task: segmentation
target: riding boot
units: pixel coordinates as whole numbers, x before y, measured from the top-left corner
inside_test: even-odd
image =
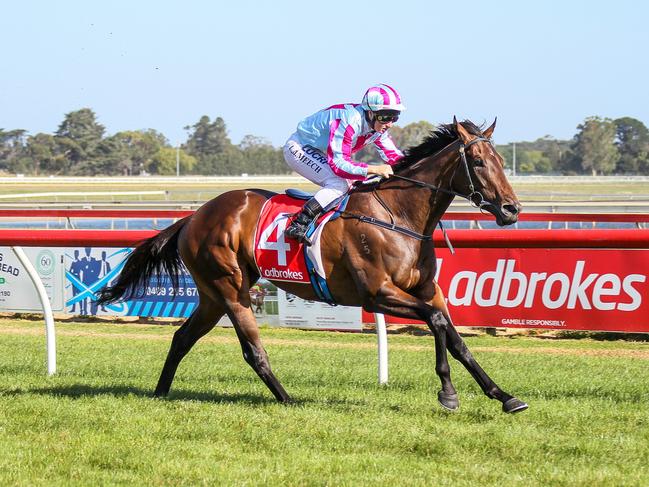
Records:
[[[284,233],[290,238],[295,239],[309,247],[312,243],[306,233],[311,223],[319,217],[322,213],[323,209],[314,197],[306,202],[300,212],[293,220]]]

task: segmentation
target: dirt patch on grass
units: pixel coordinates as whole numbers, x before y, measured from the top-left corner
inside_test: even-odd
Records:
[[[553,347],[536,347],[532,348],[514,347],[473,347],[471,351],[482,352],[507,353],[526,354],[531,355],[541,353],[541,354],[560,355],[583,356],[607,357],[616,358],[631,358],[649,360],[649,350],[612,349],[568,349]]]

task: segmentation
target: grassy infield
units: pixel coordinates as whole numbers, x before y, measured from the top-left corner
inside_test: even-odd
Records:
[[[168,199],[172,201],[205,201],[227,190],[254,187],[253,183],[223,183],[217,184],[208,180],[201,182],[179,179],[171,179],[165,183],[153,183],[144,178],[140,180],[141,184],[112,183],[107,186],[105,182],[94,182],[90,177],[87,183],[63,183],[59,181],[40,183],[35,183],[27,179],[3,183],[2,194],[54,192],[60,191],[69,192],[73,191],[78,192],[157,190],[168,191]],[[600,199],[606,194],[615,199],[627,197],[649,196],[649,181],[641,180],[617,182],[594,181],[594,182],[582,181],[577,184],[571,181],[563,182],[555,180],[549,182],[531,178],[527,180],[516,180],[512,185],[522,201],[573,200],[577,198],[590,199],[594,196]],[[126,195],[116,198],[109,196],[71,196],[57,197],[56,201],[75,202],[91,200],[97,202],[118,200],[123,202],[143,200],[153,202],[165,199],[158,195],[142,196]],[[32,202],[53,201],[54,197],[39,198],[31,197],[27,198],[8,200],[12,202]],[[317,187],[305,180],[301,183],[290,185],[308,191],[314,191]],[[286,186],[275,184],[264,184],[264,189],[280,192],[284,190]]]
[[[484,368],[507,390],[530,403],[530,410],[514,416],[502,414],[498,403],[487,399],[460,364],[451,364],[462,403],[459,413],[446,413],[435,403],[439,382],[434,374],[432,337],[390,336],[390,385],[377,386],[375,336],[368,334],[342,334],[274,329],[261,330],[276,373],[296,401],[292,406],[280,406],[243,361],[232,329],[215,329],[182,362],[171,396],[163,401],[150,398],[174,328],[166,326],[63,323],[58,325],[58,375],[45,377],[43,324],[35,322],[0,320],[0,485],[92,485],[101,484],[160,485],[490,485],[649,485],[649,383],[647,379],[649,343],[580,341],[482,337],[466,339]]]

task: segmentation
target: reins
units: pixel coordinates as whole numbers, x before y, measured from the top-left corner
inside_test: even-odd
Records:
[[[391,175],[389,179],[381,179],[377,181],[372,189],[372,193],[377,200],[388,213],[391,221],[388,222],[364,215],[360,215],[345,211],[340,212],[341,215],[396,232],[421,241],[432,241],[432,235],[425,235],[395,224],[392,212],[376,191],[382,183],[393,178],[403,180],[420,187],[426,188],[436,192],[441,192],[455,196],[459,196],[468,200],[470,205],[480,210],[486,206],[492,206],[492,204],[486,201],[481,193],[475,190],[475,186],[471,176],[466,155],[466,149],[478,142],[482,141],[491,144],[491,139],[483,137],[477,137],[466,144],[462,143],[459,148],[460,160],[463,167],[469,183],[469,193],[465,194],[459,193],[450,188],[460,163],[455,168],[449,184],[449,189],[444,188],[428,183],[396,174]],[[438,224],[443,233],[446,242],[451,252],[455,253],[445,229],[440,219]],[[479,198],[479,202],[473,201],[476,194]]]

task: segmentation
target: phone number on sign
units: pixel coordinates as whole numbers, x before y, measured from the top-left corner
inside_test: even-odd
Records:
[[[193,287],[183,288],[176,289],[172,287],[147,287],[145,296],[188,296],[190,297],[197,296],[197,288]]]

